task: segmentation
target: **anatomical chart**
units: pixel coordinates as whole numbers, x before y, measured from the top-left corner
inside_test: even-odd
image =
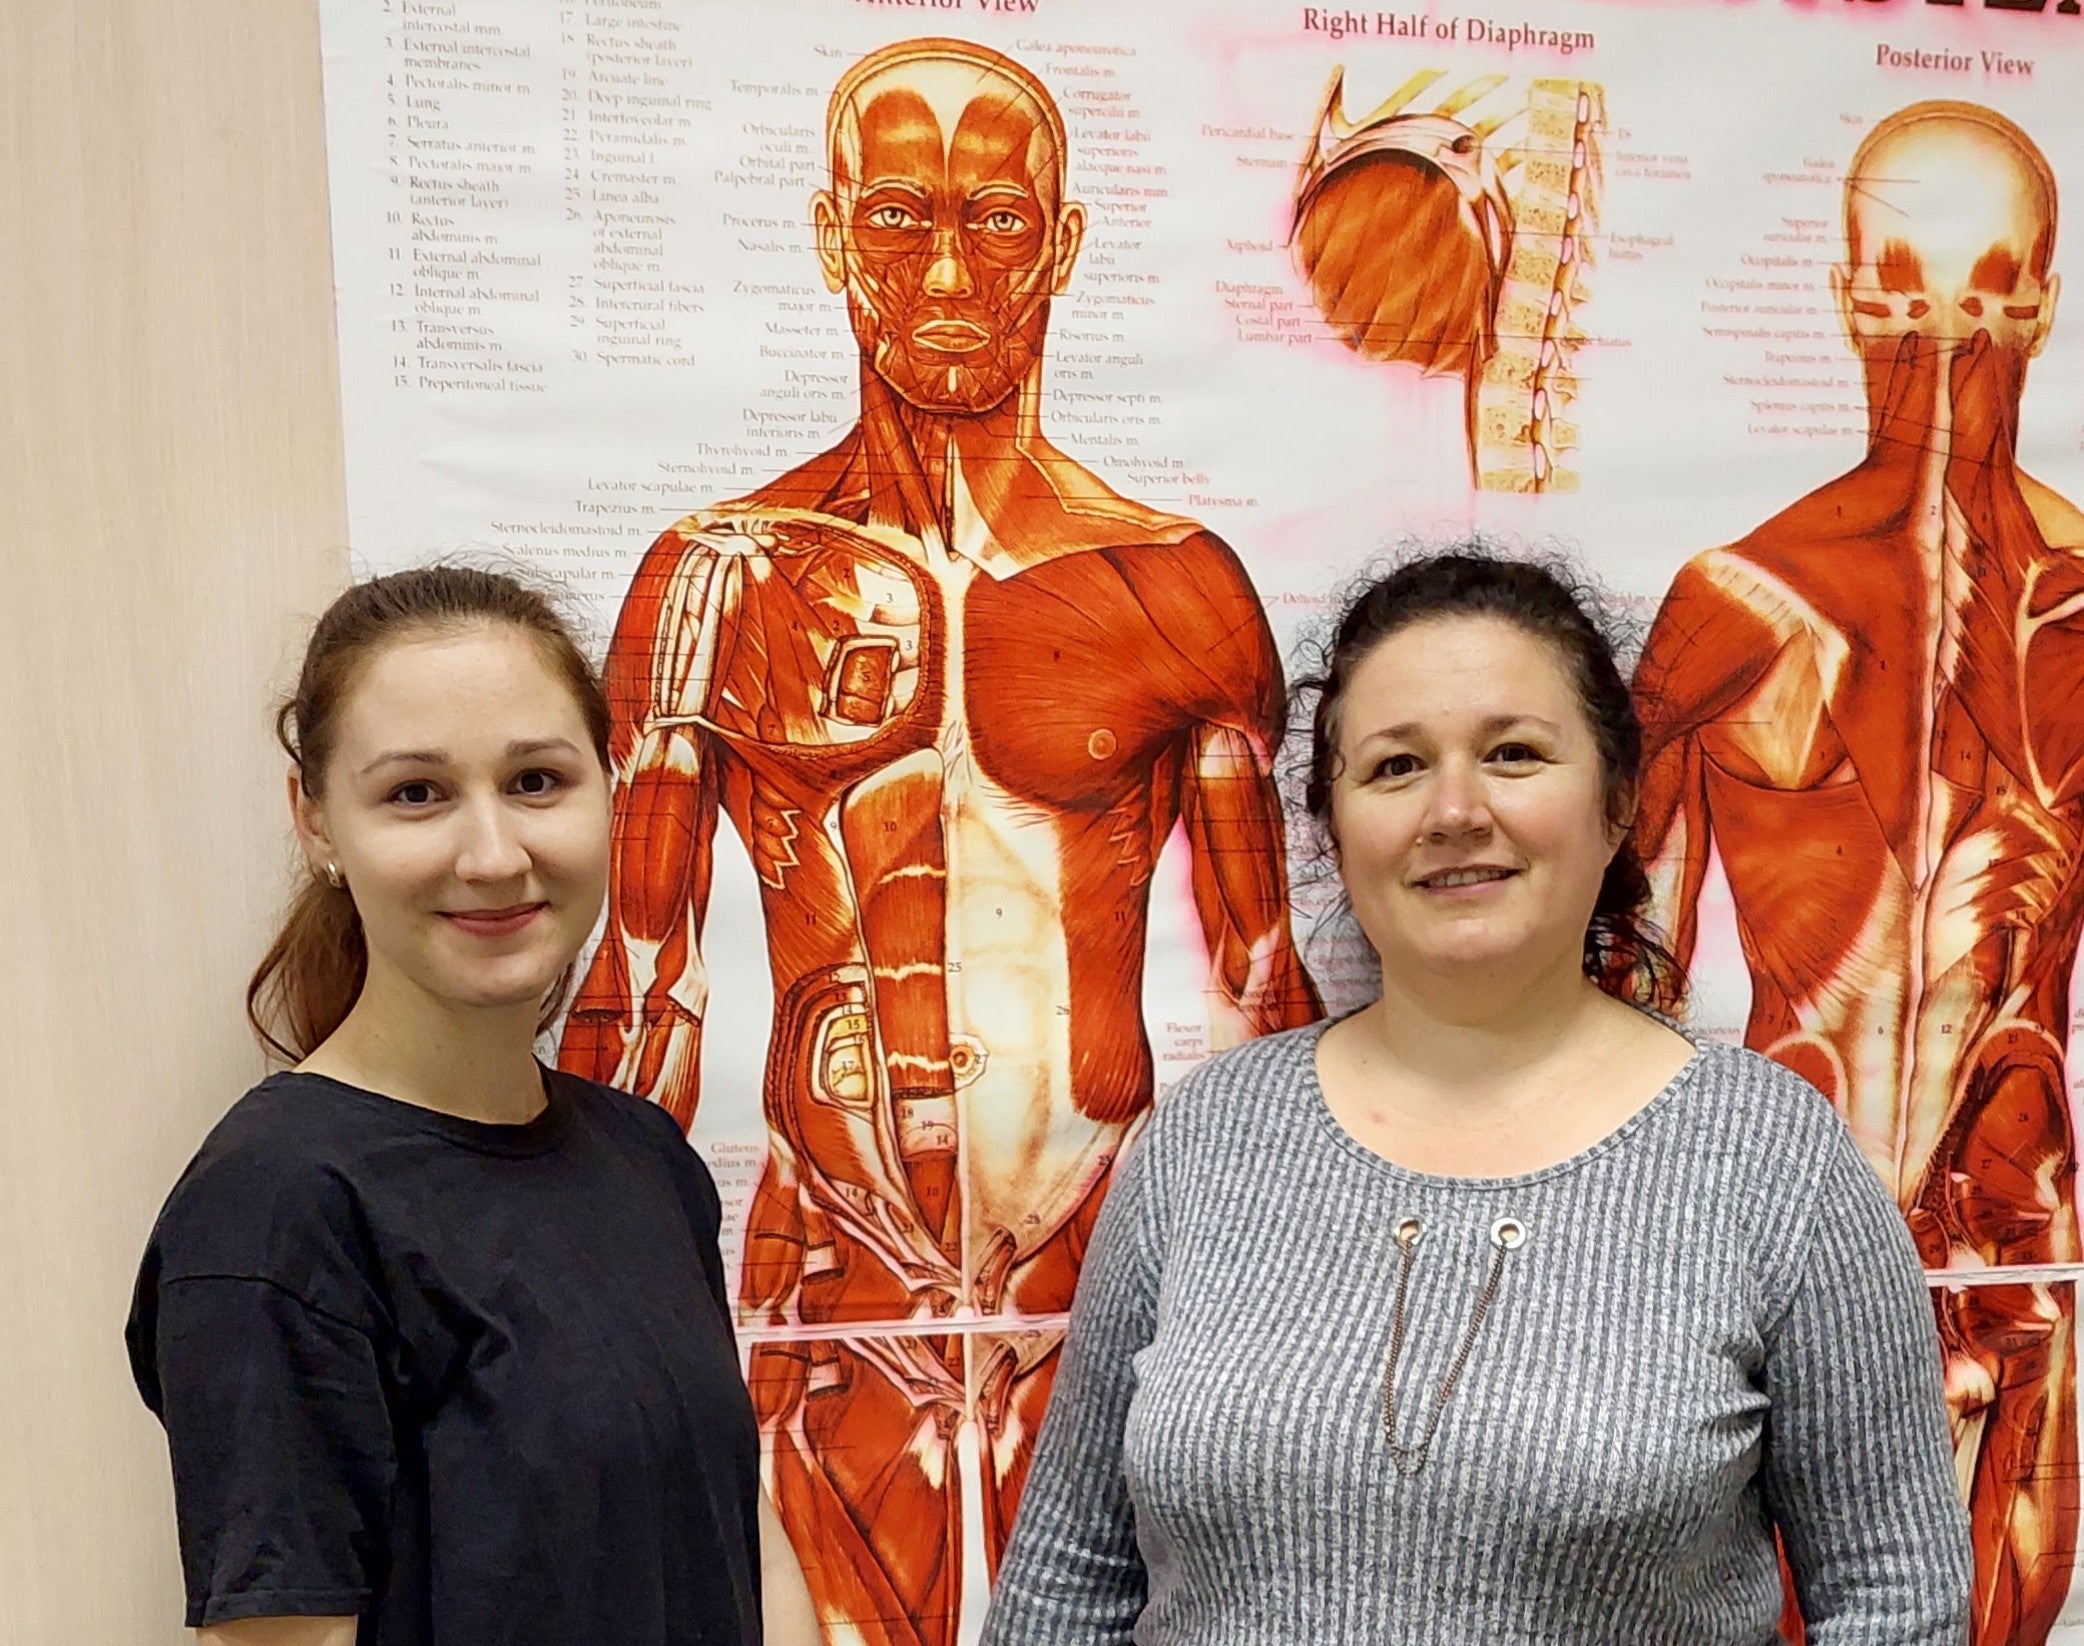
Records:
[[[1080,1261],[1115,1162],[1168,1086],[1209,1051],[1365,1000],[1370,959],[1332,905],[1319,848],[1293,818],[1282,701],[1341,587],[1387,551],[1471,532],[1574,551],[1638,623],[1649,761],[1640,826],[1669,930],[1694,969],[1693,1032],[1758,1047],[1823,1088],[1898,1201],[1933,1281],[1960,1485],[1977,1533],[1976,1643],[2084,1641],[2073,1292],[2080,1264],[2070,1048],[2084,876],[2084,318],[2061,308],[2060,197],[2084,189],[2079,0],[1829,0],[1716,7],[1560,0],[1514,12],[1340,9],[1216,0],[1186,10],[1062,0],[324,0],[322,6],[353,562],[366,572],[457,554],[513,559],[561,585],[595,630],[614,706],[616,817],[610,902],[555,1055],[667,1106],[715,1171],[772,1491],[833,1641],[952,1646],[975,1640],[1043,1416]]]
[[[2029,363],[2044,350],[2052,317],[2058,185],[2045,156],[2021,129],[1983,104],[1929,100],[1892,112],[1868,128],[1847,168],[1843,255],[1830,286],[1860,368],[1867,427],[1865,458],[1731,544],[1689,560],[1666,595],[1636,682],[1654,725],[1642,834],[1671,881],[1665,906],[1685,951],[1712,843],[1727,879],[1754,986],[1745,1040],[1803,1074],[1838,1103],[1866,1156],[1897,1195],[1929,1269],[2033,1268],[2077,1262],[2076,1153],[2065,1069],[2073,967],[2084,919],[2084,714],[2084,514],[2021,466],[2016,440]],[[2069,1287],[2021,1283],[1938,1294],[1958,1463],[1981,1531],[1979,1608],[2010,1637],[2046,1630],[2068,1579],[2045,1551],[2073,1547],[2078,1514],[2076,1389]]]

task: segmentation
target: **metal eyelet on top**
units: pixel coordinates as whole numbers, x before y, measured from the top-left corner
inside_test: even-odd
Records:
[[[1424,1226],[1421,1220],[1414,1216],[1407,1216],[1398,1220],[1393,1229],[1393,1237],[1398,1245],[1407,1253],[1415,1250],[1424,1236]]]
[[[1509,1216],[1498,1219],[1491,1227],[1490,1238],[1493,1245],[1502,1251],[1517,1250],[1527,1239],[1526,1227],[1518,1220]]]

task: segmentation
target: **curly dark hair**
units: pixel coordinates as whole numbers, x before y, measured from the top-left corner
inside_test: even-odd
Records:
[[[1599,750],[1609,819],[1625,825],[1640,784],[1644,735],[1620,660],[1627,650],[1621,625],[1594,584],[1559,556],[1532,558],[1508,554],[1477,538],[1410,557],[1359,585],[1346,601],[1316,670],[1299,676],[1289,691],[1291,735],[1308,746],[1300,767],[1302,806],[1331,845],[1331,792],[1339,770],[1337,750],[1341,699],[1357,667],[1383,641],[1413,624],[1442,617],[1479,616],[1499,618],[1551,644],[1564,661]],[[1584,942],[1583,972],[1610,995],[1670,1015],[1683,1009],[1686,971],[1648,915],[1653,891],[1633,835],[1624,839],[1605,873]]]

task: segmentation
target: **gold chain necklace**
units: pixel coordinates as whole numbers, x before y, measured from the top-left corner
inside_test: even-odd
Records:
[[[1418,1247],[1425,1231],[1420,1219],[1407,1215],[1395,1225],[1393,1235],[1402,1255],[1394,1303],[1392,1337],[1386,1360],[1383,1387],[1383,1432],[1393,1465],[1403,1478],[1411,1478],[1423,1470],[1446,1407],[1466,1367],[1482,1325],[1496,1297],[1508,1255],[1524,1243],[1527,1229],[1518,1220],[1507,1216],[1494,1223],[1489,1234],[1495,1257],[1478,1296],[1466,1330],[1435,1397],[1430,1417],[1423,1422],[1418,1436],[1408,1445],[1399,1442],[1395,1379],[1405,1337],[1408,1287]]]

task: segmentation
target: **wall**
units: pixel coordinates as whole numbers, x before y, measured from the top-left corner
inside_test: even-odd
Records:
[[[0,1597],[0,1642],[156,1643],[183,1640],[164,1442],[130,1388],[119,1341],[130,1278],[153,1212],[202,1133],[260,1067],[238,1014],[242,982],[263,941],[285,863],[280,759],[270,751],[264,715],[308,619],[345,575],[345,540],[316,16],[311,0],[0,0],[0,876]]]

